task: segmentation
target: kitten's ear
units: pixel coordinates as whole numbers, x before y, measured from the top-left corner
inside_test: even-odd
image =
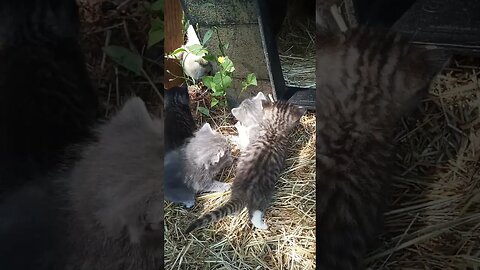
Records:
[[[178,86],[165,90],[165,96],[164,94],[165,103],[165,107],[166,109],[175,107],[179,104],[188,106],[189,104],[190,99],[189,98],[188,87],[184,85],[180,86]]]
[[[268,100],[262,100],[261,102],[263,109],[266,109],[271,107],[273,103]]]
[[[149,114],[144,102],[140,98],[136,97],[132,97],[125,103],[119,112],[115,115],[114,115],[110,121],[111,125],[119,126],[124,125],[130,125],[149,124],[153,122]]]
[[[224,155],[220,153],[218,153],[212,157],[211,161],[212,165],[213,165],[217,164],[220,160],[220,158]]]
[[[422,54],[422,57],[426,63],[427,67],[426,65],[427,70],[426,71],[427,75],[431,76],[435,76],[437,74],[450,63],[451,54],[446,50],[438,48],[427,48],[429,47],[425,48]]]
[[[216,134],[214,130],[211,127],[209,123],[205,123],[201,128],[199,131],[200,132],[207,132],[212,134]]]
[[[258,92],[257,95],[251,100],[267,100],[266,96],[262,93],[264,92]]]
[[[341,0],[316,0],[316,44],[317,50],[321,49],[341,41],[343,40],[344,34],[348,29],[348,26],[340,11]]]
[[[294,106],[294,114],[297,119],[299,119],[306,113],[307,109],[301,106]]]
[[[233,108],[231,111],[232,115],[238,120],[239,120],[238,116],[239,118],[240,109],[238,106],[237,108]]]

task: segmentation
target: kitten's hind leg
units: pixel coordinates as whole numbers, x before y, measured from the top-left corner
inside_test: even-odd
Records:
[[[165,184],[165,194],[164,192],[165,200],[168,201],[180,204],[186,207],[186,208],[190,208],[194,206],[195,204],[195,192],[182,184],[183,185],[175,185],[171,183],[167,182]]]
[[[268,228],[268,227],[266,223],[265,223],[263,219],[264,215],[264,211],[258,210],[252,210],[254,211],[250,211],[250,216],[252,224],[258,229],[263,230],[269,229]]]
[[[185,208],[189,209],[193,207],[195,204],[195,200],[193,199],[194,200],[190,200],[181,202],[181,205],[182,203],[185,207]]]
[[[203,190],[201,191],[206,192],[225,192],[231,189],[231,184],[229,183],[220,182],[215,180],[213,182]]]

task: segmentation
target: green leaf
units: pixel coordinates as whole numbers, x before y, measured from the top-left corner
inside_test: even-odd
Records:
[[[241,92],[242,92],[248,87],[246,82],[244,81],[242,81],[242,85]]]
[[[133,72],[137,75],[141,74],[143,63],[142,57],[137,54],[132,52],[126,48],[119,46],[112,45],[110,46],[103,47],[103,51],[114,61],[119,65]]]
[[[232,83],[232,78],[230,76],[226,75],[225,75],[222,77],[223,81],[222,80],[224,91],[227,89],[229,89]]]
[[[202,45],[198,44],[194,44],[186,47],[192,53],[195,55],[198,55],[207,54],[208,52]]]
[[[164,7],[164,0],[158,0],[156,1],[150,5],[150,9],[154,11],[163,11]]]
[[[253,73],[251,73],[247,75],[246,82],[247,86],[251,86],[252,85],[257,86],[257,82],[256,75]]]
[[[226,56],[225,55],[223,63],[221,63],[221,67],[226,71],[231,73],[236,70],[235,69],[233,63],[229,58],[230,57]]]
[[[168,55],[173,56],[175,56],[180,53],[182,52],[186,52],[186,51],[183,47],[179,47],[181,48],[178,48]]]
[[[204,76],[202,79],[203,84],[207,87],[207,88],[212,89],[213,79],[215,77],[209,76]]]
[[[208,109],[204,107],[200,106],[198,106],[197,108],[197,112],[198,111],[206,116],[210,116],[210,113]]]
[[[214,62],[216,59],[215,55],[211,54],[206,54],[208,55],[203,56],[204,59],[210,62]]]
[[[249,74],[248,74],[246,79],[243,83],[242,81],[242,87],[241,92],[245,91],[248,87],[254,85],[252,86],[257,86],[257,82],[256,75],[253,73]]]
[[[209,29],[205,34],[203,38],[202,44],[205,45],[210,39],[212,37],[213,31],[212,29]]]
[[[229,48],[229,43],[225,43],[224,45],[223,43],[223,47],[222,50],[225,51]]]
[[[215,106],[219,103],[219,100],[214,97],[212,97],[210,106],[213,108]]]
[[[149,32],[148,48],[158,43],[164,39],[164,24],[162,20],[158,18],[157,18],[152,21],[152,26]]]
[[[213,83],[220,86],[221,87],[223,86],[222,77],[222,76],[221,72],[217,72],[213,78]],[[212,88],[212,91],[213,89],[215,93],[216,92],[215,89]]]
[[[217,97],[224,96],[227,94],[224,92],[214,92],[211,94],[213,97]]]

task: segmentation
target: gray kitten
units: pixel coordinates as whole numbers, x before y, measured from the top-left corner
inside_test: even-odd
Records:
[[[263,115],[262,100],[267,100],[263,93],[259,92],[255,97],[244,100],[238,107],[231,110],[232,114],[238,121],[235,125],[238,132],[238,136],[232,136],[232,142],[236,144],[240,150],[244,150],[250,142],[255,140],[259,136],[260,126],[260,122],[262,121]]]
[[[246,207],[248,208],[251,221],[256,228],[263,229],[267,229],[267,225],[263,221],[264,212],[272,199],[276,181],[281,171],[283,170],[288,147],[288,136],[290,132],[296,125],[305,112],[305,109],[282,102],[273,102],[263,101],[263,119],[260,125],[261,129],[260,135],[255,141],[248,145],[246,149],[241,155],[237,165],[236,174],[232,187],[232,191],[230,200],[222,206],[204,215],[195,221],[187,228],[186,233],[190,232],[197,228],[220,219],[228,215],[239,211]]]
[[[74,248],[69,267],[76,269],[158,269],[163,265],[163,193],[162,188],[164,143],[163,138],[163,121],[159,119],[152,120],[142,100],[138,98],[129,99],[119,113],[98,130],[98,142],[88,146],[83,153],[83,157],[75,166],[67,182],[68,194],[71,201],[72,212],[70,234],[71,239],[70,246]]]
[[[186,144],[186,145],[168,153],[165,160],[165,170],[166,174],[165,183],[165,189],[166,199],[170,201],[184,204],[188,208],[193,206],[195,202],[194,195],[198,192],[223,192],[230,189],[230,184],[221,182],[214,180],[214,177],[224,168],[231,165],[233,161],[230,151],[230,147],[226,138],[222,135],[212,130],[210,125],[207,123],[202,126]]]

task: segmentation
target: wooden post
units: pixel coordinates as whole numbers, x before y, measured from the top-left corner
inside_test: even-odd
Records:
[[[165,0],[164,13],[164,25],[165,31],[164,48],[166,53],[169,53],[173,51],[183,45],[184,37],[182,29],[182,8],[180,0]],[[165,89],[167,90],[173,87],[181,85],[184,81],[182,80],[184,79],[176,78],[167,72],[168,69],[172,74],[182,77],[183,73],[182,68],[177,60],[171,59],[165,59],[165,72],[164,76],[165,80]]]

